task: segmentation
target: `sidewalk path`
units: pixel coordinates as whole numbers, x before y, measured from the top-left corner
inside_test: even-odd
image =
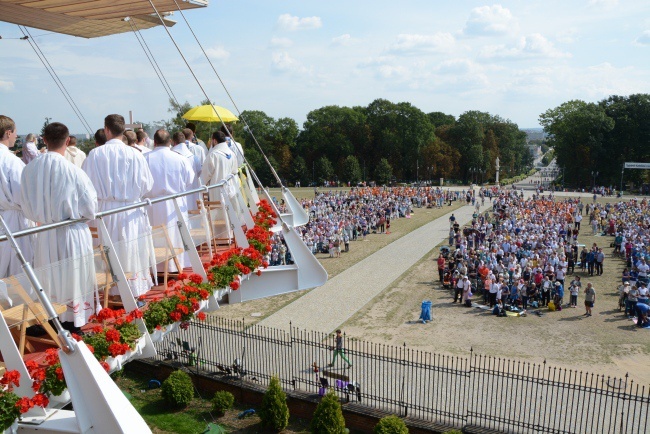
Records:
[[[388,287],[396,279],[421,259],[442,241],[448,238],[450,212],[398,239],[329,280],[323,286],[316,288],[262,321],[260,325],[289,330],[289,323],[298,328],[328,333],[333,331]],[[457,221],[462,226],[470,221],[474,210],[474,206],[464,206],[454,211]],[[432,272],[430,277],[433,279],[435,264],[432,263]],[[484,210],[491,202],[486,200]]]

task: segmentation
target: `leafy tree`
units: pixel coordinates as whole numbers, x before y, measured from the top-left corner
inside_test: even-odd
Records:
[[[361,170],[358,159],[354,156],[350,155],[344,160],[341,172],[341,177],[344,181],[349,182],[354,185],[361,180],[362,175]]]
[[[540,122],[548,136],[548,144],[554,151],[558,166],[565,168],[566,183],[570,185],[591,186],[591,172],[609,163],[598,160],[609,151],[604,148],[605,142],[605,137],[614,127],[614,120],[608,116],[604,108],[597,104],[576,100],[565,103],[540,115]]]
[[[423,112],[409,103],[404,102],[396,104],[383,99],[379,99],[372,102],[366,110],[368,123],[372,136],[371,144],[373,152],[368,160],[376,162],[382,158],[386,158],[394,170],[395,176],[401,179],[415,179],[417,162],[422,147],[433,140],[435,128],[430,122],[428,116]]]
[[[310,426],[310,431],[315,434],[344,434],[346,431],[345,424],[345,420],[343,416],[341,406],[338,398],[334,392],[330,391],[322,399],[315,411]]]
[[[306,182],[310,179],[309,172],[305,161],[302,156],[298,156],[294,158],[289,179],[294,183],[298,181],[302,184]]]
[[[625,162],[634,161],[650,161],[650,113],[650,94],[635,94],[627,96],[611,96],[598,104],[604,108],[605,112],[614,122],[614,128],[604,135],[603,152],[596,155],[597,169],[599,173],[599,183],[607,185],[619,185],[620,179],[620,172]],[[625,172],[625,179],[637,183],[647,182],[647,171],[631,170]]]
[[[386,158],[382,158],[379,162],[375,169],[375,174],[376,182],[380,185],[387,185],[391,183],[393,172],[392,168],[390,164]]]
[[[45,128],[49,125],[52,118],[49,117],[45,117],[45,120],[43,124],[41,129],[40,133],[41,137],[44,133]]]
[[[315,168],[315,175],[318,180],[318,182],[322,184],[326,181],[331,180],[334,174],[334,170],[331,163],[327,157],[323,156],[316,161]]]
[[[262,422],[262,426],[267,427],[277,432],[281,431],[288,426],[289,420],[289,410],[286,401],[286,395],[280,385],[278,377],[272,377],[267,390],[263,398],[261,407],[259,413]]]
[[[326,106],[309,113],[297,140],[298,144],[296,152],[305,157],[307,163],[311,164],[323,156],[327,157],[330,162],[340,166],[348,155],[362,155],[369,150],[370,135],[364,109],[334,106]]]
[[[442,112],[433,112],[427,114],[430,122],[435,128],[445,125],[452,125],[457,121],[453,115],[449,115]]]

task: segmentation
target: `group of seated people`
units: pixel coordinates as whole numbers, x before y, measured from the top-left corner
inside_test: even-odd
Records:
[[[42,137],[48,151],[36,156],[26,164],[11,151],[17,139],[17,126],[9,116],[0,115],[0,213],[12,233],[38,225],[75,220],[82,221],[17,239],[27,261],[33,265],[50,300],[68,306],[59,318],[71,328],[83,327],[89,316],[102,309],[98,302],[93,247],[106,242],[104,231],[98,230],[97,238],[93,241],[90,227],[98,227],[97,214],[146,200],[185,192],[199,186],[216,184],[232,174],[236,176],[243,161],[241,146],[233,140],[230,128],[224,126],[212,134],[209,149],[195,137],[191,127],[171,133],[163,129],[156,130],[153,139],[153,150],[146,146],[146,135],[126,130],[124,117],[114,114],[105,117],[104,126],[95,136],[100,140],[79,166],[65,157],[72,139],[68,129],[63,123],[55,122],[45,126]],[[103,217],[107,235],[114,244],[121,264],[128,275],[131,290],[136,297],[150,289],[156,276],[156,265],[162,270],[164,264],[156,264],[153,252],[152,227],[163,226],[174,228],[178,219],[173,201],[163,201],[147,207],[141,207]],[[0,279],[21,273],[21,265],[8,242],[0,242]],[[197,195],[177,198],[182,218],[187,220],[189,210],[198,208]],[[183,246],[178,230],[169,230],[169,237],[174,246]],[[210,189],[210,196],[219,199],[228,189]],[[176,258],[181,269],[189,264],[185,254]],[[165,268],[172,272],[178,271],[173,261]]]

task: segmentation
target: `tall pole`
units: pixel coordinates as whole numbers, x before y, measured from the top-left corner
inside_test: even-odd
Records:
[[[621,173],[620,191],[621,197],[623,194],[623,182],[624,170],[625,166],[623,165]]]

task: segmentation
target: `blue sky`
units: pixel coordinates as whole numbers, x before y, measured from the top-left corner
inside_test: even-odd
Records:
[[[274,117],[292,117],[302,126],[308,111],[327,105],[366,105],[377,98],[410,102],[426,112],[440,111],[457,116],[468,110],[487,111],[515,121],[522,128],[537,127],[539,114],[573,98],[596,102],[612,94],[650,93],[650,2],[631,0],[517,0],[500,2],[409,0],[399,2],[379,0],[329,1],[258,0],[212,1],[208,9],[188,11],[186,15],[241,110],[262,110]],[[89,40],[30,30],[93,128],[100,128],[105,114],[134,112],[136,119],[147,122],[168,118],[167,96],[132,33]],[[85,131],[26,41],[7,39],[22,36],[17,26],[0,22],[0,113],[16,119],[20,134],[39,131],[46,116],[68,124],[73,132]],[[179,100],[198,104],[204,97],[161,27],[142,32]],[[234,111],[233,107],[202,55],[181,17],[175,13],[176,26],[171,30],[213,101]]]

